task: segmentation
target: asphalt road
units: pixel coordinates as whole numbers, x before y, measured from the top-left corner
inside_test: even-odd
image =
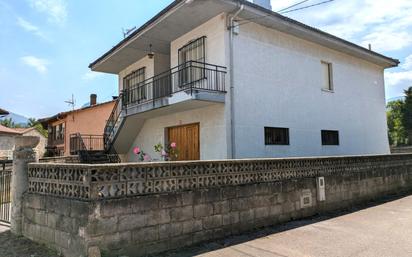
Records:
[[[372,257],[412,257],[412,196],[409,196],[343,215],[334,217],[319,217],[311,220],[292,222],[277,228],[268,229],[246,236],[231,239],[232,241],[225,240],[218,243],[207,244],[197,248],[171,254],[167,256],[191,256],[214,257],[288,257],[341,257],[353,256]]]

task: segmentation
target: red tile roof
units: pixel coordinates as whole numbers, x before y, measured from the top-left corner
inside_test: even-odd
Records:
[[[4,133],[9,134],[16,134],[20,135],[23,133],[21,132],[20,132],[14,129],[6,127],[2,125],[0,125],[0,134]]]

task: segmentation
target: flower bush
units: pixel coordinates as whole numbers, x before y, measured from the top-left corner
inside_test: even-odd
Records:
[[[162,160],[167,161],[174,161],[178,159],[178,151],[177,144],[174,142],[172,142],[166,146],[166,148],[160,143],[156,144],[154,147],[155,152],[159,153],[160,156]]]
[[[140,148],[136,146],[136,147],[133,148],[133,153],[138,156],[139,160],[139,161],[144,162],[149,162],[153,159],[149,155],[143,152]]]

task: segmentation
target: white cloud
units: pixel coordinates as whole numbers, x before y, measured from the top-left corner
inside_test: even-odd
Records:
[[[412,44],[412,36],[410,32],[412,28],[412,1],[408,0],[396,0],[388,2],[387,0],[336,0],[330,3],[308,9],[290,13],[285,15],[311,25],[317,27],[337,36],[353,41],[366,47],[370,43],[373,49],[379,51],[389,51],[400,50]],[[282,1],[272,0],[273,9],[276,11],[297,2],[289,0]],[[312,1],[302,4],[303,6],[319,2],[321,1]]]
[[[102,76],[102,73],[95,72],[91,71],[89,71],[83,75],[82,78],[83,80],[90,81]]]
[[[401,68],[406,69],[404,70],[412,69],[412,54],[408,56],[405,59],[405,60],[401,66]]]
[[[39,28],[28,21],[20,17],[18,17],[17,20],[17,24],[22,28],[27,31],[32,33],[44,39],[47,39],[40,29]]]
[[[66,21],[67,15],[67,5],[65,1],[66,0],[29,0],[32,7],[33,8],[39,12],[44,13],[48,15],[48,21],[55,24],[62,25]]]
[[[37,70],[38,72],[43,74],[47,72],[47,67],[49,63],[49,61],[45,59],[38,58],[34,56],[25,56],[20,58],[20,60],[25,64]]]
[[[412,70],[408,70],[410,71],[391,72],[386,72],[385,75],[385,82],[387,86],[394,86],[400,84],[400,83],[409,82],[412,84]]]

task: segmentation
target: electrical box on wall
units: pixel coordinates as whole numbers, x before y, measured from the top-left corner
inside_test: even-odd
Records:
[[[324,177],[318,177],[316,181],[317,183],[317,195],[318,201],[324,201],[326,200],[325,189],[325,181]]]
[[[233,23],[233,32],[236,36],[237,35],[240,33],[240,27],[239,22],[235,21]]]
[[[300,204],[301,208],[307,208],[312,206],[312,194],[310,189],[306,189],[301,191],[301,195]]]

